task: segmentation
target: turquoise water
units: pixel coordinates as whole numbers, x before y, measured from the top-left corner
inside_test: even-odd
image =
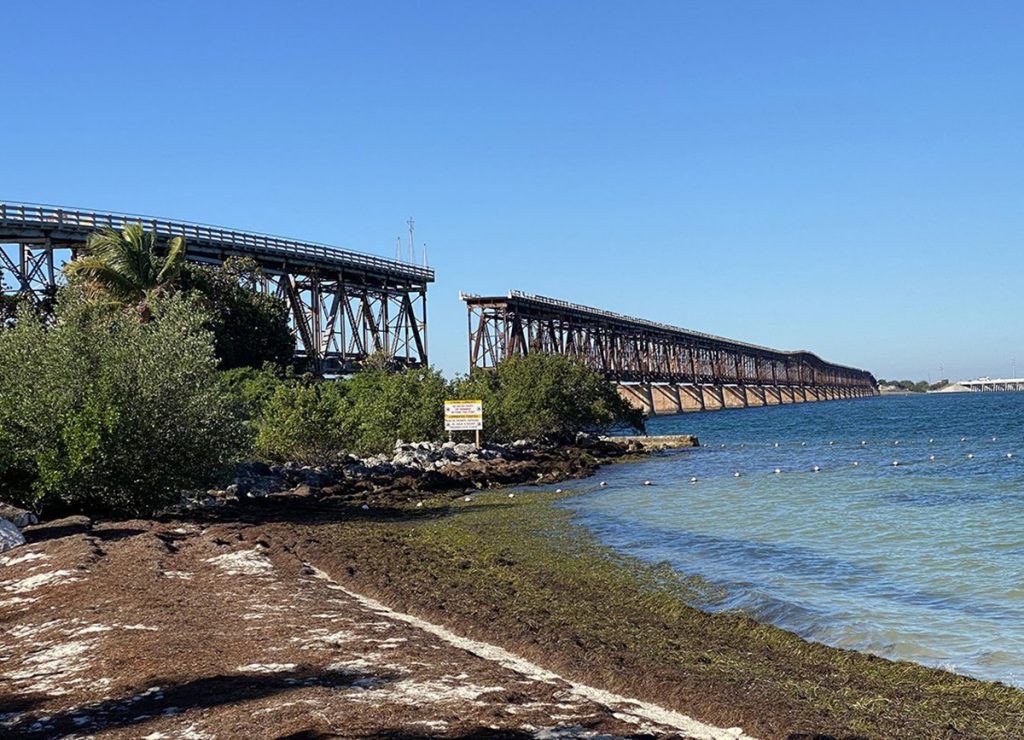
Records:
[[[726,590],[721,609],[735,608],[818,642],[917,662],[982,678],[1024,686],[1024,392],[874,398],[656,418],[649,425],[650,434],[697,433],[704,448],[662,454],[650,460],[605,468],[599,475],[609,486],[565,502],[606,544],[648,561],[667,561],[680,571],[700,575]]]

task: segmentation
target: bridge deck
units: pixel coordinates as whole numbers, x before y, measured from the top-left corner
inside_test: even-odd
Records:
[[[701,332],[541,296],[511,290],[506,296],[484,296],[465,294],[460,296],[470,309],[494,308],[532,320],[551,321],[597,329],[621,337],[642,337],[671,347],[729,353],[745,359],[755,359],[762,362],[799,363],[841,375],[844,381],[873,386],[874,380],[870,373],[860,369],[828,362],[807,350],[785,351],[739,341]]]
[[[48,243],[52,246],[75,246],[85,242],[90,233],[102,228],[120,229],[131,223],[140,223],[148,230],[165,237],[181,236],[185,238],[190,258],[220,261],[233,255],[253,257],[267,269],[294,272],[298,270],[340,272],[377,279],[419,284],[434,282],[434,271],[430,268],[337,248],[323,244],[252,232],[155,217],[16,202],[0,201],[0,243],[39,244]]]

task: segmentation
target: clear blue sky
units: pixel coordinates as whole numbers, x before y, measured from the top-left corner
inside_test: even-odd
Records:
[[[439,276],[429,295],[431,360],[447,372],[466,371],[466,320],[457,291],[488,293],[517,288],[785,349],[807,348],[827,359],[870,369],[882,377],[914,377],[1006,375],[1013,357],[1024,375],[1021,290],[1024,265],[1024,5],[1018,2],[419,2],[10,2],[3,11],[0,198],[144,213],[265,231],[391,256],[409,214]]]

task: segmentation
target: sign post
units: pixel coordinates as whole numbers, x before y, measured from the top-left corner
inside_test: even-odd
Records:
[[[445,430],[450,432],[457,431],[475,431],[476,446],[479,448],[481,444],[480,432],[483,428],[482,400],[445,400],[444,404],[445,416]]]

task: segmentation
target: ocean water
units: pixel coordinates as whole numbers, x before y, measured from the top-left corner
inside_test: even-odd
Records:
[[[737,609],[817,642],[915,662],[1024,687],[1024,392],[882,397],[653,418],[649,434],[697,433],[703,448],[661,454],[649,460],[607,467],[598,474],[609,486],[562,502],[606,544],[650,562],[666,561],[681,572],[699,575],[724,589],[724,600],[710,609]]]

